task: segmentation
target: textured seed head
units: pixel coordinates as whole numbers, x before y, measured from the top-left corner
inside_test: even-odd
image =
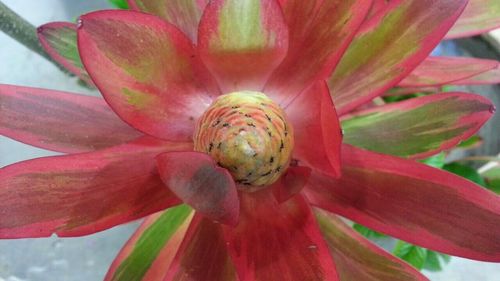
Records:
[[[219,165],[229,170],[235,180],[243,190],[254,191],[273,183],[286,171],[290,162],[293,145],[293,130],[286,118],[284,111],[263,93],[248,91],[241,91],[219,96],[198,121],[194,136],[194,150],[207,153],[215,159]]]

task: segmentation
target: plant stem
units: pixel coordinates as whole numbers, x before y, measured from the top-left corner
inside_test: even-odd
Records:
[[[20,43],[53,63],[66,73],[68,73],[65,69],[52,59],[44,50],[38,40],[36,28],[31,24],[17,14],[0,1],[0,30],[4,32],[11,37]]]

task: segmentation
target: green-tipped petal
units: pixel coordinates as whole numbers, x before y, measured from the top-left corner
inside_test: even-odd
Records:
[[[42,46],[49,55],[56,61],[63,66],[69,71],[77,76],[89,85],[93,85],[93,83],[85,69],[81,61],[77,45],[77,41],[76,24],[65,22],[52,22],[38,27],[38,37]]]
[[[190,208],[185,205],[181,205],[169,209],[165,211],[151,215],[143,222],[139,228],[129,240],[115,259],[106,276],[105,281],[128,281],[132,280],[141,281],[162,281],[168,269],[169,265],[173,260],[188,228],[194,213]]]
[[[201,57],[218,81],[223,91],[227,93],[239,90],[252,90],[261,91],[264,85],[274,69],[281,63],[288,49],[288,30],[281,9],[277,0],[213,0],[208,5],[201,20],[199,30],[199,49]]]
[[[81,56],[86,69],[110,106],[124,121],[141,131],[159,138],[177,141],[191,140],[196,120],[204,111],[218,93],[210,76],[198,58],[196,50],[188,38],[172,25],[155,16],[137,12],[117,10],[94,12],[81,16],[78,31],[78,43]]]
[[[407,75],[424,60],[441,40],[456,20],[466,5],[467,0],[408,0],[404,1],[393,1],[388,4],[385,9],[363,24],[361,29],[348,49],[328,82],[338,113],[341,115],[370,100],[394,86]]]
[[[423,158],[444,150],[449,149],[473,135],[493,114],[494,106],[490,101],[478,95],[459,93],[442,93],[413,99],[397,103],[394,103],[360,112],[348,117],[341,123],[345,133],[343,142],[373,151],[403,157]]]
[[[446,36],[446,39],[458,38],[476,35],[483,33],[496,28],[500,27],[500,1],[496,0],[469,0],[469,3],[464,11],[453,27]]]
[[[363,22],[370,7],[372,0],[329,0],[325,1],[319,0],[288,0],[282,2],[283,11],[290,34],[290,45],[287,55],[282,63],[275,71],[266,85],[265,90],[276,102],[286,104],[316,81],[326,79],[330,75],[354,37],[359,27]]]
[[[170,23],[176,26],[186,34],[193,42],[197,42],[197,37],[198,25],[204,9],[208,2],[208,0],[128,0],[129,5],[132,9],[152,14],[160,17]]]

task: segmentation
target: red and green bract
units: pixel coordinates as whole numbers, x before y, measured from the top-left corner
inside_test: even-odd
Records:
[[[336,214],[417,245],[452,255],[485,261],[500,262],[500,197],[462,178],[414,161],[451,148],[477,131],[495,111],[491,102],[477,95],[456,92],[435,94],[388,105],[374,106],[368,102],[397,86],[401,89],[498,82],[498,61],[428,56],[442,38],[474,34],[494,27],[499,23],[478,4],[490,5],[498,17],[497,1],[472,1],[462,19],[452,28],[466,6],[467,0],[411,0],[403,1],[353,0],[212,0],[130,0],[133,11],[98,11],[81,16],[78,25],[52,22],[39,28],[40,41],[52,56],[73,73],[97,86],[104,98],[98,98],[18,86],[0,85],[0,134],[31,145],[68,154],[15,163],[0,170],[0,238],[46,237],[55,234],[65,237],[87,235],[146,216],[145,221],[121,251],[108,272],[105,280],[427,280],[424,276],[351,230]],[[228,172],[205,153],[193,151],[193,132],[197,120],[217,96],[229,92],[246,90],[263,92],[283,108],[294,128],[295,144],[291,166],[274,185],[253,193],[240,191]]]

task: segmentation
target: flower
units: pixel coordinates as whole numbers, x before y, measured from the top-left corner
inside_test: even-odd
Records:
[[[444,1],[419,0],[395,1],[382,6],[378,12],[370,11],[372,0],[344,1],[242,0],[182,1],[130,1],[131,7],[160,16],[130,11],[98,11],[81,16],[77,28],[67,24],[50,24],[39,29],[44,46],[84,79],[88,75],[105,99],[9,85],[0,86],[0,134],[29,144],[71,154],[30,160],[0,169],[0,238],[42,237],[54,234],[65,237],[85,235],[148,216],[114,262],[105,280],[359,280],[369,278],[381,280],[427,280],[415,269],[383,251],[353,231],[333,213],[414,244],[446,253],[484,261],[500,261],[500,197],[466,180],[413,161],[450,148],[473,134],[494,112],[491,102],[479,96],[465,93],[441,93],[394,104],[352,111],[397,85],[419,65],[446,34],[468,2],[464,0]],[[485,62],[461,78],[438,77],[449,82],[483,74],[498,67],[498,63]],[[78,57],[68,42],[60,39],[78,35]],[[446,59],[435,64],[429,58],[421,67],[451,63]],[[409,81],[423,79],[416,69]]]

